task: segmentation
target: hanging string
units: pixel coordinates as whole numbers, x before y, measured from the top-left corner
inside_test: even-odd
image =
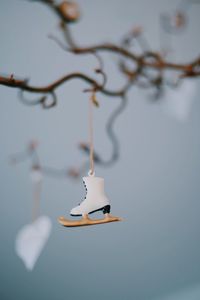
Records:
[[[33,166],[31,170],[31,178],[33,189],[33,198],[32,215],[32,222],[34,222],[40,215],[40,204],[42,185],[42,174],[41,170],[39,166]]]
[[[33,222],[39,217],[40,213],[40,198],[42,185],[41,181],[39,182],[37,182],[33,183],[33,200],[32,217],[32,222]]]
[[[90,156],[90,168],[89,175],[94,175],[94,149],[93,132],[93,108],[94,102],[96,98],[95,97],[95,91],[93,91],[91,97],[89,97],[89,137],[90,153],[89,158]]]

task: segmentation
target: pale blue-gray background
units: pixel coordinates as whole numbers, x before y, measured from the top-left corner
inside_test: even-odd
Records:
[[[105,177],[106,191],[112,202],[113,213],[124,216],[125,222],[94,227],[80,228],[71,230],[60,227],[55,219],[61,214],[68,213],[71,208],[82,200],[84,191],[81,184],[68,180],[45,179],[42,197],[42,212],[50,216],[53,222],[52,234],[32,273],[27,273],[21,261],[14,253],[14,240],[19,229],[30,221],[31,201],[31,184],[29,178],[29,164],[25,163],[13,168],[7,163],[9,154],[22,150],[31,138],[37,138],[41,142],[39,153],[44,164],[56,167],[68,167],[84,160],[76,147],[78,141],[87,139],[87,96],[81,92],[87,85],[79,81],[72,81],[58,90],[59,105],[53,109],[44,111],[39,107],[29,108],[18,102],[16,90],[0,86],[0,137],[1,141],[0,170],[0,211],[0,300],[46,299],[50,300],[73,299],[114,299],[118,300],[127,299],[143,300],[158,299],[186,299],[195,300],[200,299],[200,198],[200,136],[199,132],[200,120],[199,84],[189,120],[185,123],[180,123],[164,114],[159,105],[149,102],[145,93],[134,88],[129,95],[129,104],[125,112],[118,120],[115,127],[121,142],[121,157],[117,164],[109,169],[96,168],[96,173]],[[16,0],[0,0],[0,72],[14,73],[24,77],[29,76],[33,84],[47,84],[61,75],[73,71],[81,70],[91,74],[96,62],[92,56],[76,57],[65,53],[53,42],[46,37],[48,33],[57,33],[57,19],[47,7],[34,3]],[[152,0],[113,0],[105,1],[80,0],[82,15],[81,23],[73,27],[75,37],[82,43],[105,41],[116,41],[134,25],[142,24],[146,31],[146,35],[153,48],[159,49],[159,13],[175,8],[177,1]],[[184,35],[172,38],[176,51],[175,57],[180,61],[195,58],[200,53],[199,22],[200,6],[193,6],[189,13],[190,23]],[[95,114],[96,146],[105,157],[109,156],[110,144],[105,133],[104,125],[109,115],[117,104],[118,100],[99,96],[100,108]],[[118,87],[120,80],[115,69],[110,67],[109,75],[111,87]]]

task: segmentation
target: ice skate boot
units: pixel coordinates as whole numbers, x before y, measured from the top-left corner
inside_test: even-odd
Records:
[[[73,220],[65,219],[64,217],[60,217],[58,220],[61,224],[68,227],[79,226],[99,224],[110,222],[118,221],[122,220],[118,217],[110,216],[110,205],[109,201],[104,192],[104,179],[100,177],[91,176],[83,177],[83,181],[86,191],[86,195],[84,200],[79,205],[75,207],[71,210],[70,215],[74,217],[82,216],[82,219],[77,220]],[[98,211],[102,211],[104,215],[104,219],[91,219],[88,215]]]

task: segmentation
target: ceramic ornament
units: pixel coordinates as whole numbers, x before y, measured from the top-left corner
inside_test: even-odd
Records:
[[[18,233],[16,238],[15,249],[17,254],[22,260],[27,270],[32,271],[46,243],[50,235],[52,226],[50,218],[46,216],[40,216],[39,212],[40,208],[40,200],[43,176],[40,167],[34,164],[31,169],[30,176],[32,182],[33,188],[33,200],[32,219],[33,221],[29,224],[25,225]]]
[[[83,183],[85,187],[86,191],[86,195],[84,200],[77,206],[72,209],[70,213],[71,216],[76,217],[81,216],[83,218],[75,220],[67,219],[64,217],[60,217],[57,221],[62,225],[68,227],[84,226],[89,225],[102,224],[104,223],[120,221],[121,218],[113,216],[109,213],[111,208],[109,200],[105,194],[104,189],[104,179],[100,177],[95,177],[94,167],[94,163],[93,130],[93,124],[92,111],[93,103],[97,103],[94,92],[89,100],[89,128],[90,150],[90,170],[87,177],[83,177]],[[105,217],[101,219],[93,219],[89,218],[89,215],[98,211],[102,211]]]
[[[24,226],[18,233],[16,238],[15,249],[18,256],[20,257],[24,264],[27,270],[32,271],[44,247],[47,242],[50,235],[52,226],[50,218],[46,216],[40,216],[40,217],[36,219],[36,220],[29,224]]]
[[[174,118],[179,121],[186,121],[189,117],[194,99],[196,94],[196,82],[194,81],[189,80],[185,80],[182,84],[175,89],[171,89],[167,90],[162,100],[162,106],[165,112],[170,116]]]
[[[30,173],[30,177],[32,182],[35,183],[41,183],[43,179],[43,175],[39,167],[32,167],[32,169]]]

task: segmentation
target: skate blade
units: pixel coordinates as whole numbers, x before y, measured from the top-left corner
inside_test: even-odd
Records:
[[[103,224],[111,222],[115,222],[122,221],[122,218],[110,215],[102,219],[91,219],[87,216],[84,216],[82,219],[78,220],[73,220],[67,219],[63,217],[59,217],[58,220],[58,222],[62,225],[66,227],[72,227],[85,226],[94,225]]]

